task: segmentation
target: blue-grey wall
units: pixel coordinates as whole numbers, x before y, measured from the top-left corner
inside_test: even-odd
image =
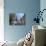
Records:
[[[40,25],[45,26],[46,28],[46,10],[43,12],[42,18],[43,16],[43,21],[44,22],[40,21]],[[43,11],[41,10],[46,9],[46,4],[46,0],[41,0],[40,3],[40,10]]]
[[[37,15],[36,16],[36,12],[38,12],[40,8],[40,0],[4,0],[4,6],[5,4],[4,13],[4,30],[5,40],[10,41],[17,41],[21,38],[25,36],[32,28],[32,25],[35,25],[35,21],[34,23],[33,20]],[[20,25],[10,26],[9,23],[9,14],[10,12],[14,12],[14,13],[18,12],[22,12],[25,13],[26,17],[26,25]]]
[[[44,11],[44,13],[43,13],[42,17],[43,17],[43,22],[42,21],[40,21],[40,24],[41,26],[45,26],[46,27],[46,11]],[[40,1],[40,10],[42,11],[43,9],[46,9],[46,0],[42,0]],[[46,40],[45,40],[45,44],[46,44]],[[46,35],[45,35],[46,36]],[[45,38],[46,38],[46,37]]]

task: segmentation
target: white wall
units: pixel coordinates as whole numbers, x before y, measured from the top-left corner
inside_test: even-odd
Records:
[[[4,40],[4,7],[3,9],[4,4],[3,0],[0,0],[0,42],[3,42]]]

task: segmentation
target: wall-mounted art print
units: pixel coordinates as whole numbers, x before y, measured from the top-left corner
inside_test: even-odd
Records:
[[[25,14],[23,13],[10,13],[9,16],[9,24],[12,25],[25,25]]]

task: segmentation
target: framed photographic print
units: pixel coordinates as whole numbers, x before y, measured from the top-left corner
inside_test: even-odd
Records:
[[[9,16],[9,24],[12,25],[25,25],[25,14],[23,13],[10,13]]]

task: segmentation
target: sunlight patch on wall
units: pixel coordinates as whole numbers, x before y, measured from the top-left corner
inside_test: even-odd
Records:
[[[3,4],[4,0],[0,0],[0,42],[3,42],[4,40],[4,7],[3,9],[4,6],[4,2]]]

